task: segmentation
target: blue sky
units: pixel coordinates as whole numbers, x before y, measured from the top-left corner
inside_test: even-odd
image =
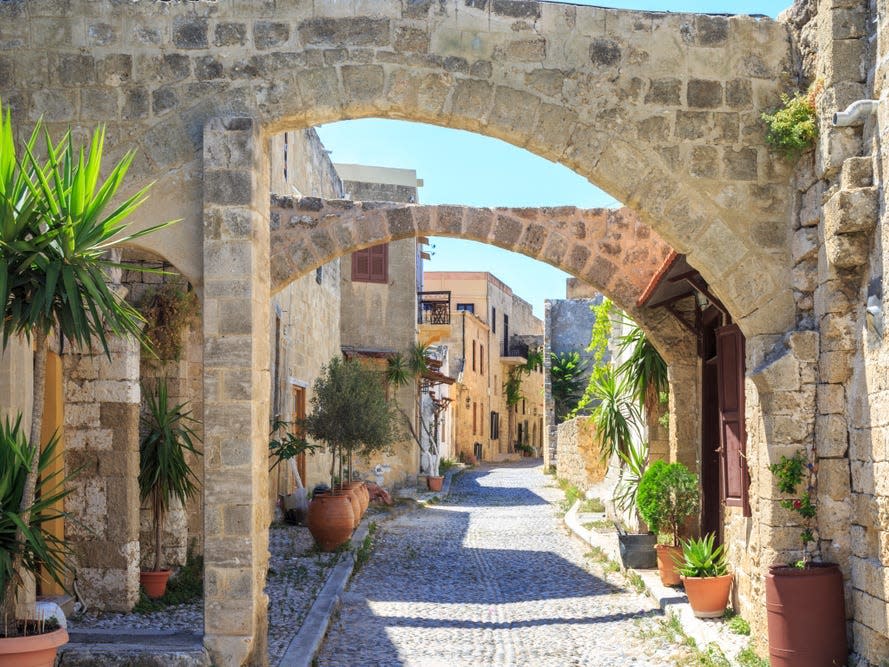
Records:
[[[522,206],[573,205],[584,208],[621,206],[617,201],[568,169],[498,140],[467,132],[408,122],[377,119],[362,119],[329,124],[316,129],[334,161],[413,169],[424,182],[419,201],[426,204],[459,204],[475,206]],[[533,305],[536,314],[541,317],[545,298],[564,298],[566,273],[521,255],[483,244],[437,237],[431,240],[434,246],[432,260],[426,263],[426,270],[489,270]],[[575,2],[571,4],[604,6],[628,9],[736,14],[761,14],[774,17],[788,6],[790,2],[694,0],[673,4],[657,0],[629,0],[608,2]]]

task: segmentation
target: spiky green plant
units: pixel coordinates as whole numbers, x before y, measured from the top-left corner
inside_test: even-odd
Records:
[[[142,317],[114,290],[106,284],[106,270],[116,267],[142,269],[116,263],[107,257],[108,251],[169,224],[165,223],[126,235],[127,220],[146,199],[147,187],[122,200],[117,195],[135,154],[131,150],[101,178],[101,168],[105,133],[102,127],[96,129],[87,147],[76,147],[70,130],[55,144],[39,121],[19,152],[9,112],[0,106],[0,298],[4,307],[0,326],[3,349],[13,335],[22,335],[34,341],[33,401],[30,442],[39,444],[43,419],[47,342],[53,331],[80,346],[91,347],[95,338],[108,355],[107,334],[141,336]],[[19,508],[23,527],[30,525],[30,508],[34,502],[39,461],[38,448],[33,449]],[[15,618],[16,579],[11,577],[2,593],[0,614]],[[38,157],[38,142],[42,135],[44,157]],[[12,569],[20,568],[22,555],[17,554]]]
[[[40,569],[67,590],[66,576],[71,572],[69,556],[70,550],[66,543],[46,530],[47,523],[67,517],[60,508],[63,500],[71,491],[66,486],[66,480],[61,472],[50,472],[50,468],[57,456],[58,439],[55,435],[37,456],[38,481],[36,487],[36,498],[27,508],[28,520],[24,521],[21,504],[31,460],[39,448],[27,441],[22,424],[22,414],[13,421],[7,417],[0,424],[0,587],[17,586],[22,571],[16,565],[17,559],[25,571],[37,575]],[[4,623],[8,631],[13,628]]]
[[[632,442],[633,434],[638,428],[640,421],[639,410],[632,396],[626,379],[621,377],[609,366],[600,368],[588,388],[588,393],[597,403],[590,416],[590,420],[595,427],[595,438],[600,448],[600,454],[603,460],[607,460],[616,453],[628,453]]]
[[[661,395],[668,392],[669,386],[667,364],[639,326],[635,325],[619,339],[618,346],[621,351],[629,351],[629,355],[619,366],[617,370],[618,375],[625,377],[633,394],[641,408],[645,409],[648,415],[653,414]]]
[[[191,426],[199,423],[187,408],[187,402],[171,405],[165,379],[160,379],[154,392],[143,389],[147,410],[141,419],[145,434],[140,443],[140,460],[139,485],[141,502],[149,501],[153,520],[155,548],[153,571],[160,571],[162,564],[163,532],[164,521],[173,499],[177,499],[184,505],[198,490],[199,480],[187,462],[186,453],[198,456],[202,454],[195,445],[200,440]]]
[[[618,483],[615,488],[612,499],[623,516],[635,508],[639,483],[648,465],[649,453],[649,445],[646,440],[637,444],[631,444],[625,452],[617,452],[623,464]]]
[[[723,545],[715,545],[715,533],[710,533],[699,539],[691,538],[682,542],[683,560],[678,568],[679,574],[686,577],[715,577],[725,575],[727,571],[727,564]]]
[[[588,363],[580,357],[578,351],[559,353],[551,353],[550,373],[551,383],[551,391],[555,406],[556,419],[559,423],[564,420],[581,398],[585,381],[584,377],[588,368]]]

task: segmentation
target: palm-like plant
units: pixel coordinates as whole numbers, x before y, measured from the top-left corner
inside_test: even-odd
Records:
[[[71,553],[66,543],[43,529],[44,524],[67,516],[57,508],[70,491],[66,489],[60,472],[49,472],[49,466],[55,459],[58,439],[54,436],[38,455],[38,470],[37,497],[29,506],[29,524],[22,523],[20,506],[31,461],[38,447],[28,442],[21,424],[22,416],[18,415],[14,422],[7,418],[0,424],[0,586],[2,590],[18,579],[20,573],[15,565],[16,555],[20,556],[22,564],[27,571],[35,574],[40,568],[60,585],[65,586],[64,577],[71,571],[69,561],[65,558]]]
[[[110,171],[104,181],[100,175],[105,129],[97,128],[88,147],[76,149],[70,131],[56,144],[38,123],[19,156],[8,109],[5,115],[0,105],[0,298],[3,304],[2,339],[4,349],[14,333],[34,340],[33,404],[30,443],[39,443],[43,417],[47,342],[53,331],[77,344],[91,347],[94,337],[108,354],[107,331],[117,335],[131,334],[141,338],[142,316],[105,282],[107,268],[126,267],[107,258],[107,251],[171,223],[160,224],[130,235],[124,234],[128,218],[146,198],[147,187],[112,206],[135,154],[129,151]],[[30,528],[39,466],[39,447],[30,451],[31,456],[19,506],[19,542]],[[14,618],[16,578],[9,578],[2,593],[2,614]],[[39,136],[43,136],[45,159],[36,157]],[[23,553],[14,555],[13,570],[21,566]]]
[[[619,481],[615,488],[612,498],[623,517],[635,508],[639,483],[648,465],[649,451],[649,445],[646,440],[635,445],[631,444],[626,452],[617,452],[624,466],[621,468]]]
[[[617,373],[626,378],[640,408],[645,408],[647,415],[653,414],[661,395],[667,392],[669,387],[667,364],[639,326],[635,324],[629,332],[621,337],[618,344],[621,351],[629,350],[630,354],[618,368]]]
[[[164,520],[173,499],[177,499],[183,504],[197,492],[199,481],[186,460],[186,453],[201,455],[195,444],[199,439],[191,426],[198,423],[185,403],[170,406],[167,386],[165,380],[159,380],[156,393],[142,390],[146,400],[147,411],[141,419],[145,432],[140,444],[140,461],[139,484],[141,502],[149,500],[152,513],[155,532],[155,549],[153,571],[161,571]]]
[[[555,406],[556,420],[560,423],[565,417],[580,400],[583,394],[584,376],[588,367],[588,363],[580,357],[577,351],[559,353],[551,353],[550,375],[551,379],[551,390]]]
[[[630,449],[634,431],[638,430],[640,419],[638,407],[631,393],[627,380],[614,371],[609,365],[598,369],[586,391],[594,401],[599,401],[589,417],[597,430],[595,436],[600,448],[600,453],[603,460],[607,460],[616,453],[627,455]]]

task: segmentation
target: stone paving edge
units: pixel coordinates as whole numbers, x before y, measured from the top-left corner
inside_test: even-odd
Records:
[[[342,595],[351,577],[355,563],[354,556],[342,559],[335,565],[297,633],[293,638],[278,663],[279,667],[310,667],[321,648],[332,618],[339,606]],[[360,545],[367,535],[371,521],[389,521],[414,509],[396,511],[384,516],[366,517],[355,530],[351,538],[353,545]],[[452,477],[466,469],[465,468],[451,469],[445,474],[441,492],[424,493],[418,500],[417,507],[425,506],[433,498],[445,498],[449,495]]]

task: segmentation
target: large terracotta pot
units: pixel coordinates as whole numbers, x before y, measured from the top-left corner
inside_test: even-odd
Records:
[[[50,667],[54,665],[58,648],[68,642],[68,635],[65,629],[61,628],[52,632],[22,637],[0,639],[0,667]]]
[[[727,606],[733,578],[731,574],[712,577],[681,577],[691,607],[695,616],[702,618],[714,618],[722,616]]]
[[[766,598],[770,659],[772,667],[831,667],[835,665],[846,665],[848,656],[843,578],[837,565],[829,563],[813,563],[805,568],[773,566],[766,577]]]
[[[352,503],[349,496],[335,492],[315,496],[308,507],[307,525],[314,539],[322,551],[329,552],[334,551],[348,540],[352,533],[355,524]]]
[[[357,528],[360,522],[362,515],[361,504],[358,498],[358,491],[348,485],[338,485],[336,488],[337,492],[348,497],[352,505],[353,517],[353,528]]]
[[[156,599],[163,597],[165,593],[167,585],[171,572],[169,569],[157,571],[140,571],[140,583],[149,598]]]
[[[444,476],[427,476],[427,485],[430,491],[436,492],[440,492],[442,489]]]
[[[656,545],[657,561],[657,566],[662,583],[667,586],[675,586],[681,584],[681,579],[677,569],[676,561],[682,559],[683,553],[682,548],[678,546],[662,545]]]
[[[369,505],[369,494],[363,482],[353,481],[348,484],[347,487],[354,492],[359,502],[361,516],[364,515]]]

